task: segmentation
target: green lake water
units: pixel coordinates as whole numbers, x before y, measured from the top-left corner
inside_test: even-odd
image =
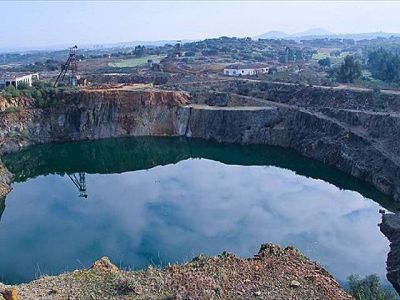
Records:
[[[224,251],[230,251],[242,257],[251,257],[257,253],[261,243],[272,242],[283,246],[294,245],[310,258],[319,262],[342,283],[351,274],[364,275],[374,273],[384,279],[389,243],[376,226],[380,221],[378,210],[382,207],[390,209],[389,200],[370,186],[336,170],[283,149],[274,147],[229,145],[177,138],[156,138],[146,137],[63,143],[35,146],[4,157],[5,164],[15,174],[12,192],[0,204],[0,282],[12,283],[27,282],[43,274],[54,274],[89,266],[97,259],[105,255],[121,268],[140,269],[150,264],[162,266],[169,263],[184,262],[199,254],[216,255]],[[85,179],[86,191],[79,191],[80,179]]]

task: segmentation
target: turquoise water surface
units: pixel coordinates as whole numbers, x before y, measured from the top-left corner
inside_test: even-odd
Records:
[[[389,247],[387,239],[381,234],[377,225],[380,221],[379,207],[391,208],[388,199],[371,187],[338,171],[284,149],[262,146],[239,146],[176,138],[151,138],[147,137],[64,143],[35,146],[5,157],[4,162],[15,175],[12,192],[0,204],[0,244],[5,246],[0,247],[0,281],[13,283],[29,281],[43,274],[58,274],[65,271],[89,266],[97,259],[106,254],[119,267],[137,269],[151,264],[160,265],[187,261],[200,253],[215,255],[227,250],[243,257],[251,257],[256,254],[261,243],[272,242],[283,246],[294,245],[310,258],[319,262],[342,283],[351,274],[365,275],[375,273],[384,279],[386,258]],[[86,190],[79,191],[80,179],[86,184]]]

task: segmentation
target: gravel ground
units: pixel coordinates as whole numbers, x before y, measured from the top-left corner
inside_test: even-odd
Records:
[[[172,265],[164,269],[157,269],[150,267],[142,271],[121,271],[105,257],[96,262],[91,268],[63,274],[56,276],[45,276],[29,283],[13,286],[0,285],[0,292],[15,289],[19,299],[171,299],[290,299],[354,299],[346,293],[329,273],[316,263],[312,262],[297,250],[291,247],[285,249],[272,244],[264,244],[257,255],[250,259],[241,259],[229,253],[224,253],[215,257],[198,256],[190,262],[182,265]]]

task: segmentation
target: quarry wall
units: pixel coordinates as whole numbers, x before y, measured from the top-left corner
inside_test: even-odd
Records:
[[[23,109],[13,112],[2,112],[0,120],[0,153],[12,152],[32,144],[75,140],[130,136],[184,136],[212,140],[229,143],[274,145],[292,149],[306,156],[337,168],[371,184],[384,193],[393,197],[394,201],[400,202],[400,165],[396,142],[391,137],[399,131],[397,116],[387,118],[383,116],[336,108],[326,108],[324,112],[310,110],[296,106],[282,106],[271,104],[260,106],[211,106],[203,104],[191,104],[190,96],[183,92],[156,90],[89,90],[63,95],[60,106],[42,109],[34,108]],[[3,196],[8,190],[10,175],[3,167],[0,171],[0,184]]]

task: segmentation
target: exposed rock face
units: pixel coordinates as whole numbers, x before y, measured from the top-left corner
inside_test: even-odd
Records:
[[[353,105],[350,101],[334,96],[345,108],[322,107],[318,99],[300,99],[312,108],[307,109],[292,105],[293,99],[290,95],[285,98],[274,90],[266,90],[267,96],[275,95],[283,103],[251,97],[224,96],[214,102],[207,100],[210,104],[223,106],[210,106],[203,104],[190,104],[190,96],[182,92],[120,88],[121,89],[90,90],[64,94],[58,106],[47,109],[28,108],[18,112],[2,113],[0,120],[0,153],[14,151],[29,144],[68,140],[92,139],[127,136],[179,136],[183,135],[231,143],[275,145],[293,149],[309,157],[316,159],[372,184],[379,190],[400,202],[400,143],[394,136],[400,136],[400,119],[397,113],[384,114],[367,111],[353,110],[349,107],[369,107],[378,101],[374,95],[363,98],[365,93],[351,97],[364,101]],[[326,95],[309,88],[302,89],[290,87],[296,96],[313,95],[325,99]],[[392,96],[384,95],[386,109],[392,111],[398,110],[397,103]],[[3,170],[0,180],[4,196],[10,175]],[[246,101],[246,106],[236,106],[239,101]],[[339,96],[346,96],[345,91],[338,91]],[[326,90],[330,96],[334,91]]]
[[[308,157],[316,159],[372,184],[379,190],[391,196],[396,200],[400,200],[400,163],[397,155],[382,144],[383,137],[377,142],[365,135],[364,131],[360,131],[345,123],[317,112],[312,112],[298,108],[277,106],[244,108],[240,109],[236,107],[213,108],[200,106],[192,106],[187,136],[210,139],[223,142],[250,144],[265,144],[285,147],[293,149]],[[387,126],[381,126],[380,130],[388,132],[399,129],[391,128],[390,121]],[[393,140],[388,137],[387,141]]]
[[[398,139],[400,131],[399,120],[400,102],[394,95],[383,95],[381,99],[376,95],[360,93],[355,96],[358,102],[354,103],[346,98],[346,91],[341,91],[337,94],[328,89],[328,93],[336,102],[329,100],[333,107],[327,107],[321,104],[321,99],[328,99],[325,94],[308,89],[295,91],[296,98],[275,93],[263,94],[258,98],[238,98],[233,95],[203,102],[224,107],[201,104],[191,104],[189,95],[181,92],[145,90],[113,89],[115,90],[87,90],[76,93],[65,94],[57,107],[46,109],[33,108],[28,105],[20,111],[0,113],[0,153],[15,151],[30,144],[74,140],[129,136],[188,136],[230,143],[274,145],[293,149],[304,155],[335,167],[371,184],[384,193],[391,196],[400,203],[400,143]],[[399,292],[399,262],[400,252],[397,246],[392,248],[388,261],[388,277]],[[399,245],[399,225],[387,214],[380,228],[391,241],[392,245]],[[9,191],[10,173],[0,163],[0,199]],[[371,108],[380,105],[390,113],[359,110],[363,108]],[[232,106],[231,99],[236,103],[244,99],[249,106]],[[276,101],[264,100],[272,95],[276,95]],[[305,107],[299,107],[293,103],[303,103]]]
[[[226,91],[231,92],[237,91],[240,94],[250,94],[258,98],[268,100],[274,102],[297,106],[315,110],[327,108],[376,111],[395,112],[400,112],[400,94],[396,93],[383,92],[377,92],[370,90],[342,87],[317,87],[305,86],[288,83],[262,82],[260,81],[246,81],[237,81],[223,87]]]
[[[30,104],[20,111],[0,113],[0,154],[15,151],[30,144],[69,140],[94,139],[125,136],[146,136],[150,135],[165,136],[185,135],[189,114],[189,109],[182,106],[190,103],[190,96],[182,92],[150,90],[141,90],[117,89],[115,90],[87,90],[76,93],[64,94],[59,104],[55,107],[47,109],[31,108]],[[10,174],[0,161],[0,198],[9,192]]]
[[[0,148],[3,153],[13,151],[27,144],[67,140],[92,139],[123,136],[156,135],[183,135],[186,129],[184,125],[187,123],[188,110],[181,105],[189,103],[190,97],[184,93],[170,91],[124,90],[90,90],[77,93],[64,94],[62,101],[57,107],[49,109],[30,109],[22,112],[4,113],[0,121]]]
[[[3,164],[2,163],[0,159],[0,217],[1,217],[2,209],[1,211],[2,204],[1,202],[4,202],[4,199],[1,199],[10,191],[11,175],[11,174]]]
[[[2,112],[8,109],[17,109],[21,108],[34,107],[35,104],[33,99],[32,99],[28,97],[18,97],[7,99],[9,98],[4,98],[0,96],[0,112]]]
[[[271,140],[271,128],[282,121],[282,116],[276,108],[272,107],[231,107],[217,108],[192,104],[191,108],[190,121],[189,120],[187,135],[191,137],[210,139],[222,142],[249,144],[268,144]]]
[[[382,222],[380,225],[381,230],[390,241],[390,251],[388,255],[387,264],[387,277],[394,287],[400,295],[400,213],[397,214],[384,214],[382,218]]]

